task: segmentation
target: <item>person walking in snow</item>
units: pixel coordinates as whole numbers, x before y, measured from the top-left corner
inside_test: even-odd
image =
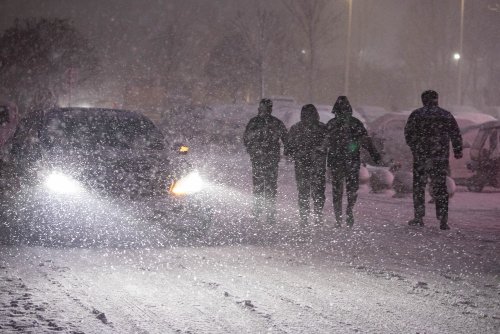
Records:
[[[413,192],[414,218],[409,221],[409,225],[424,226],[423,218],[425,214],[425,190],[427,179],[431,179],[433,196],[436,206],[436,216],[440,223],[440,229],[449,230],[448,219],[448,208],[449,196],[446,185],[446,178],[449,168],[450,141],[451,141],[455,159],[462,158],[463,151],[462,137],[457,122],[450,112],[438,107],[438,93],[432,90],[423,91],[421,96],[423,107],[413,111],[408,118],[404,131],[406,142],[413,154]]]
[[[319,114],[316,108],[313,104],[308,104],[303,106],[301,110],[300,121],[292,126],[289,131],[285,154],[293,159],[295,167],[295,173],[298,195],[298,203],[301,226],[307,225],[310,212],[310,201],[312,198],[313,206],[313,220],[318,224],[322,222],[323,209],[325,201],[325,188],[326,154],[321,149],[326,133],[326,125],[320,121]]]
[[[276,219],[276,207],[278,168],[281,155],[281,149],[280,140],[284,146],[287,140],[287,130],[283,122],[277,118],[271,115],[273,105],[271,99],[265,98],[260,101],[258,109],[258,115],[250,119],[245,129],[243,140],[247,152],[250,156],[252,167],[253,195],[254,196],[253,211],[253,218],[257,220],[264,210],[269,224],[275,223]]]
[[[376,149],[366,129],[361,121],[352,116],[353,110],[346,96],[339,96],[333,107],[332,113],[335,114],[335,118],[331,119],[327,124],[327,134],[323,144],[323,148],[328,150],[327,160],[327,164],[331,171],[333,206],[337,227],[341,226],[343,217],[342,212],[342,201],[344,182],[346,187],[347,196],[346,219],[347,226],[351,227],[354,223],[353,209],[357,199],[357,192],[359,188],[360,152],[361,147],[365,148],[369,153],[376,165],[381,164],[381,157],[379,153]]]

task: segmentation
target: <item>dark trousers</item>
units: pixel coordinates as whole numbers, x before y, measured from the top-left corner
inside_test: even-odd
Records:
[[[295,175],[298,193],[298,198],[299,212],[302,222],[306,222],[310,212],[310,204],[311,198],[313,203],[313,212],[317,217],[321,217],[325,201],[325,159],[316,163],[313,162],[295,161]]]
[[[422,157],[414,156],[413,171],[413,192],[414,214],[416,219],[422,219],[425,215],[425,189],[427,181],[429,178],[432,185],[432,195],[435,201],[436,207],[436,217],[443,222],[447,222],[448,218],[448,208],[449,196],[446,185],[446,177],[448,173],[449,165],[448,160],[435,160]]]
[[[276,212],[277,183],[278,173],[279,157],[260,156],[251,158],[252,166],[253,194],[254,195],[253,212],[254,217],[256,218],[264,211],[265,211],[268,221],[272,222],[275,220]]]
[[[360,163],[345,163],[343,164],[336,164],[331,166],[332,180],[332,194],[334,211],[337,222],[340,223],[342,219],[342,202],[344,183],[345,182],[347,197],[347,203],[346,214],[352,216],[354,206],[357,199],[357,192],[359,188],[359,173]]]

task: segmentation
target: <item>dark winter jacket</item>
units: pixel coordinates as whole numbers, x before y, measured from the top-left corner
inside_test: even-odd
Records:
[[[462,137],[457,122],[451,113],[437,106],[425,106],[412,112],[409,117],[404,130],[406,142],[414,155],[418,157],[442,160],[448,160],[450,149],[450,139],[452,143],[454,154],[462,154]]]
[[[268,156],[270,157],[279,159],[280,155],[280,139],[285,146],[287,139],[287,130],[283,122],[277,118],[271,115],[259,115],[250,119],[250,120],[246,127],[243,138],[244,145],[251,158],[256,157]]]
[[[326,125],[319,121],[319,115],[315,107],[311,105],[306,105],[301,111],[301,121],[293,125],[289,131],[285,154],[289,156],[294,160],[306,164],[312,164],[322,158],[324,164],[325,154],[320,150],[326,135]]]
[[[345,120],[338,117],[330,120],[327,124],[327,134],[323,145],[328,151],[328,166],[332,167],[342,165],[346,163],[350,165],[355,164],[360,164],[360,151],[361,147],[365,148],[371,156],[376,164],[380,164],[381,160],[380,154],[375,148],[371,139],[368,135],[368,133],[362,122],[353,116],[347,116]]]

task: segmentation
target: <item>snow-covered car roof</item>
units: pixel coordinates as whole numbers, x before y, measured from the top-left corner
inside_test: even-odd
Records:
[[[372,106],[363,105],[359,106],[355,106],[354,109],[369,123],[382,116],[390,112],[385,109],[385,108],[377,106]]]
[[[465,119],[469,120],[474,123],[478,124],[493,121],[497,120],[496,119],[496,118],[488,114],[483,113],[479,112],[458,112],[452,111],[452,113],[456,119]]]

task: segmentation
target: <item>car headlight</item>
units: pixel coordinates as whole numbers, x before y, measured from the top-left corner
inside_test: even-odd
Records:
[[[187,195],[196,193],[200,191],[204,188],[204,183],[201,177],[198,172],[194,171],[179,180],[173,182],[170,188],[170,192],[176,195]]]
[[[45,180],[44,185],[48,190],[54,193],[63,194],[78,194],[83,192],[83,188],[81,184],[76,180],[71,177],[60,172],[55,171],[51,173],[47,176]]]

